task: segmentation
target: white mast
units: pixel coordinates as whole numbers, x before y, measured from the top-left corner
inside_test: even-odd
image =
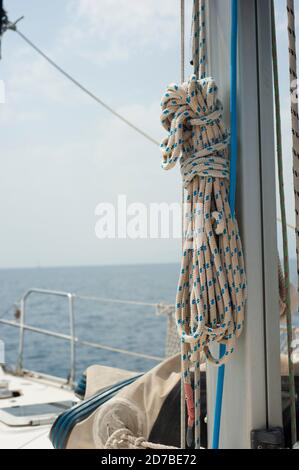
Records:
[[[271,24],[271,1],[239,0],[239,72],[238,80],[239,132],[239,168],[237,206],[237,219],[239,220],[244,250],[248,283],[248,297],[245,332],[238,343],[236,354],[226,367],[221,425],[220,448],[251,448],[251,430],[282,426],[280,362],[279,307],[277,263],[275,168],[275,148],[273,98]],[[230,58],[229,54],[230,34],[230,0],[209,0],[209,35],[208,44],[210,73],[216,78],[225,111],[229,111],[229,72]],[[211,443],[217,378],[217,369],[208,366],[208,402],[209,440]],[[226,123],[229,127],[229,115]]]

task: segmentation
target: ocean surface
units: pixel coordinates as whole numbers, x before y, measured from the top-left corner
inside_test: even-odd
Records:
[[[149,302],[150,303],[174,303],[179,269],[179,265],[170,264],[166,265],[151,265],[92,267],[18,269],[0,269],[0,318],[15,320],[15,304],[29,288],[36,288],[65,291],[80,295]],[[75,299],[74,306],[76,329],[75,334],[81,340],[101,343],[105,345],[151,355],[163,357],[166,332],[166,318],[157,316],[154,308],[147,306],[106,303],[100,303],[93,300],[85,300]],[[24,368],[64,377],[68,377],[70,351],[68,342],[63,340],[46,336],[32,332],[25,331]],[[36,294],[28,299],[26,310],[26,325],[42,328],[69,335],[69,320],[67,299]],[[101,364],[138,371],[148,370],[157,363],[151,360],[129,356],[103,350],[96,350],[91,347],[76,345],[76,364],[77,376],[91,364]],[[0,324],[0,337],[5,343],[5,357],[7,365],[15,365],[17,358],[19,329]],[[296,269],[296,262],[291,260],[291,278],[295,283]],[[299,325],[298,316],[294,322]]]
[[[0,317],[14,321],[15,308],[13,304],[30,288],[38,288],[65,291],[81,295],[159,303],[174,303],[179,265],[165,265],[53,268],[19,269],[0,269]],[[156,356],[163,356],[166,330],[166,318],[156,316],[154,308],[141,306],[106,303],[76,299],[74,303],[76,326],[76,335],[79,339]],[[24,368],[64,377],[68,376],[70,348],[67,341],[25,331]],[[69,334],[68,304],[66,299],[36,294],[29,298],[26,307],[26,325],[48,329],[52,331]],[[78,375],[90,364],[101,364],[139,371],[147,370],[155,365],[154,361],[119,354],[77,345],[76,350],[76,367]],[[0,324],[0,337],[5,343],[5,359],[7,364],[14,365],[17,359],[19,329]]]

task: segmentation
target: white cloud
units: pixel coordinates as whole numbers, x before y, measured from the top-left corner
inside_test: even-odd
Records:
[[[172,42],[176,39],[179,21],[177,4],[171,0],[129,0],[103,0],[99,1],[93,0],[71,0],[68,6],[69,23],[63,33],[62,37],[64,44],[78,50],[79,54],[98,63],[105,63],[119,60],[123,61],[138,51],[146,50],[147,46],[150,50],[156,46],[164,50],[171,47]],[[92,40],[96,47],[88,48],[88,40]]]

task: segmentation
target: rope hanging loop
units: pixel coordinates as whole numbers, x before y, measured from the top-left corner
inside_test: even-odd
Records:
[[[168,134],[161,144],[162,156],[162,168],[168,170],[172,168],[180,161],[183,184],[187,192],[187,201],[184,205],[184,248],[176,301],[176,318],[178,331],[182,344],[182,354],[185,382],[190,384],[191,378],[190,369],[193,364],[199,364],[202,352],[210,362],[218,366],[226,363],[234,351],[236,340],[241,334],[244,324],[244,312],[247,294],[246,279],[241,241],[237,222],[229,207],[229,165],[228,150],[230,135],[222,119],[223,107],[217,96],[217,87],[212,77],[199,79],[193,74],[189,80],[181,85],[170,85],[162,99],[162,109],[161,122]],[[211,354],[210,345],[215,342],[226,345],[226,355],[218,359]]]

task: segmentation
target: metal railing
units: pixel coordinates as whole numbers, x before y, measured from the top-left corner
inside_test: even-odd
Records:
[[[75,322],[74,303],[75,299],[93,301],[103,303],[124,304],[128,305],[152,307],[157,314],[168,315],[174,311],[172,306],[164,304],[158,304],[146,302],[99,297],[80,295],[69,292],[32,288],[25,292],[19,301],[20,307],[20,316],[19,321],[6,320],[0,317],[0,324],[18,328],[19,330],[19,337],[18,354],[16,368],[16,372],[21,376],[24,371],[23,365],[24,353],[24,339],[25,331],[29,331],[69,342],[70,347],[69,370],[67,380],[68,385],[73,385],[75,380],[76,370],[76,345],[86,346],[95,349],[141,358],[158,362],[162,361],[164,357],[142,353],[114,347],[95,342],[88,341],[79,339],[75,333]],[[26,319],[26,308],[28,298],[34,295],[42,295],[66,298],[68,301],[68,316],[69,334],[61,333],[47,329],[29,325],[25,323]],[[286,353],[286,327],[281,325],[280,333],[281,353]],[[299,339],[299,328],[293,327],[293,334],[294,340]]]
[[[67,383],[72,386],[74,384],[76,372],[76,345],[87,346],[95,349],[99,349],[115,353],[119,353],[127,355],[159,362],[165,358],[162,357],[136,352],[101,344],[100,343],[81,340],[75,335],[75,327],[74,300],[77,299],[94,301],[104,303],[113,303],[152,307],[157,311],[161,306],[167,314],[167,305],[149,303],[145,302],[125,300],[78,295],[73,293],[51,290],[32,288],[25,292],[20,301],[20,317],[19,321],[13,321],[0,318],[0,323],[9,326],[19,328],[19,338],[18,355],[16,367],[16,373],[22,375],[24,370],[23,366],[24,350],[24,337],[25,331],[29,331],[67,341],[70,343],[70,356],[69,373],[67,379]],[[29,297],[36,294],[49,296],[62,297],[68,299],[69,334],[61,333],[42,328],[25,324],[26,314],[26,304]]]

